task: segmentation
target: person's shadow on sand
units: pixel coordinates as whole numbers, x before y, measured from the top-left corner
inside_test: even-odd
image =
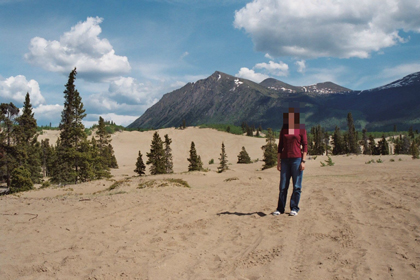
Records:
[[[223,215],[234,215],[241,216],[252,215],[256,214],[261,217],[267,216],[268,215],[262,212],[243,213],[238,212],[234,212],[224,211],[226,212],[221,212],[217,214],[218,216]]]

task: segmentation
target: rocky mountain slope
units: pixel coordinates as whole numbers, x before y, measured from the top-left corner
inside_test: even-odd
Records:
[[[194,83],[190,83],[179,89],[164,95],[160,101],[151,107],[140,117],[127,127],[132,128],[156,128],[180,126],[185,119],[187,125],[196,125],[208,123],[220,123],[240,125],[243,121],[265,128],[270,127],[278,130],[282,123],[282,113],[286,111],[290,104],[302,104],[302,121],[309,127],[320,124],[330,130],[337,126],[345,128],[347,112],[351,112],[356,122],[357,129],[366,128],[371,131],[392,130],[394,125],[399,129],[407,129],[411,125],[420,127],[420,72],[409,75],[397,81],[376,89],[361,91],[353,91],[330,82],[322,83],[310,86],[296,87],[274,79],[267,79],[259,84],[217,71],[207,78]]]

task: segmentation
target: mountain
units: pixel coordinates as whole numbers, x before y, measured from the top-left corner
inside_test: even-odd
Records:
[[[261,126],[267,128],[279,129],[282,124],[282,113],[287,111],[289,104],[299,104],[303,105],[301,121],[309,128],[315,125],[319,124],[329,130],[333,130],[337,126],[345,129],[347,125],[346,116],[351,111],[357,129],[366,128],[371,131],[391,131],[396,124],[398,130],[404,130],[412,126],[420,128],[420,72],[409,75],[399,80],[384,86],[369,90],[359,91],[353,91],[330,82],[320,83],[310,86],[299,87],[290,85],[274,79],[267,79],[259,84],[217,71],[209,77],[193,83],[189,83],[179,89],[164,95],[159,102],[147,109],[145,113],[131,124],[127,128],[155,128],[180,126],[184,119],[189,126],[210,123],[219,123],[240,125],[244,121],[251,125]]]
[[[303,92],[307,93],[328,94],[350,92],[351,90],[347,88],[338,85],[331,82],[318,83],[314,85],[304,86],[293,86],[278,80],[272,78],[268,78],[261,82],[260,84],[268,88],[273,90],[292,93]]]
[[[179,89],[164,95],[159,102],[148,109],[143,115],[127,127],[132,128],[143,127],[141,128],[181,126],[183,120],[186,120],[187,125],[196,125],[206,123],[241,123],[244,119],[248,120],[257,121],[264,112],[272,106],[269,101],[278,98],[279,93],[254,82],[244,79],[239,78],[217,71],[209,77],[194,83],[189,83]]]

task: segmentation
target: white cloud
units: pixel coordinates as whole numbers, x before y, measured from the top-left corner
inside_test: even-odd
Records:
[[[44,105],[42,104],[37,107],[33,107],[34,116],[37,121],[38,124],[46,124],[51,122],[53,126],[58,126],[61,120],[61,113],[63,110],[64,106],[62,105],[54,104],[56,105]]]
[[[268,78],[272,75],[277,76],[287,76],[289,67],[286,63],[281,62],[277,63],[269,60],[269,63],[258,63],[251,69],[244,67],[243,66],[235,76],[238,77],[248,79],[253,81],[259,83]],[[263,73],[256,72],[255,69],[260,69]]]
[[[266,52],[265,57],[271,60],[275,59],[270,55],[267,53]]]
[[[255,68],[258,69],[263,69],[267,70],[270,74],[278,76],[287,76],[288,74],[288,69],[289,69],[288,65],[282,62],[278,63],[271,61],[268,62],[270,63],[259,63],[255,65]]]
[[[305,60],[299,60],[301,61],[296,61],[295,63],[298,67],[298,68],[297,72],[302,73],[304,73],[306,69],[306,64]]]
[[[90,120],[84,120],[83,122],[86,127],[90,127],[93,125],[98,123],[98,120],[100,116],[106,121],[111,121],[111,120],[118,125],[127,126],[137,119],[140,116],[122,115],[121,115],[113,113],[108,113],[104,114],[89,114],[86,118]]]
[[[261,73],[256,73],[254,70],[246,68],[247,67],[242,67],[239,71],[235,76],[241,78],[247,79],[253,81],[257,83],[259,83],[268,78],[269,78],[269,76]]]
[[[51,41],[38,37],[33,38],[30,43],[29,50],[30,52],[25,55],[26,60],[35,65],[37,65],[49,71],[62,73],[66,75],[76,66],[80,78],[93,81],[104,80],[127,73],[131,70],[127,57],[116,55],[112,46],[107,39],[100,39],[98,36],[102,31],[99,25],[104,19],[97,17],[88,17],[86,21],[77,23],[70,31],[61,36],[59,41],[55,40]]]
[[[150,97],[151,88],[144,84],[145,83],[140,83],[135,79],[131,77],[119,77],[119,78],[111,82],[108,91],[110,96],[115,97],[122,97],[126,98],[131,101],[138,103],[142,103],[146,99]]]
[[[138,117],[149,107],[156,103],[161,95],[165,92],[166,87],[164,85],[150,82],[146,82],[142,83],[131,77],[120,77],[112,81],[111,81],[108,89],[109,90],[93,94],[87,97],[85,104],[91,113],[96,114],[107,113],[105,114],[114,113],[122,115],[127,115],[132,114]]]
[[[24,102],[26,94],[29,93],[32,105],[35,106],[45,102],[45,100],[41,93],[40,88],[38,82],[32,79],[28,81],[24,75],[19,75],[14,77],[12,76],[4,80],[0,80],[0,99],[12,100],[16,102],[16,106],[20,107]]]
[[[399,34],[400,30],[420,32],[420,6],[417,0],[390,0],[386,1],[378,0],[367,1],[363,0],[343,1],[338,0],[324,1],[302,0],[254,0],[243,8],[235,12],[234,26],[239,29],[243,29],[251,36],[258,51],[265,52],[272,56],[293,56],[302,58],[333,57],[347,58],[354,57],[365,58],[369,57],[370,53],[405,41]]]
[[[198,76],[185,76],[183,77],[175,77],[172,79],[165,77],[161,80],[149,80],[141,82],[132,77],[119,77],[111,81],[108,88],[92,94],[84,99],[85,109],[89,112],[84,123],[89,124],[97,122],[97,116],[101,115],[112,116],[115,114],[119,119],[111,119],[118,124],[127,125],[140,116],[150,107],[159,101],[163,94],[170,92],[183,86],[191,79],[195,81]],[[95,118],[91,119],[93,115]]]

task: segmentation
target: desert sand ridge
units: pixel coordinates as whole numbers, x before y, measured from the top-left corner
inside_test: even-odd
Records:
[[[406,155],[394,156],[332,156],[335,166],[319,167],[324,155],[308,161],[304,175],[301,209],[297,217],[270,215],[277,203],[279,174],[275,168],[262,171],[262,149],[266,139],[234,135],[209,129],[189,128],[182,130],[169,128],[159,130],[160,137],[167,134],[173,141],[174,174],[140,177],[134,176],[134,167],[139,148],[147,159],[153,132],[120,132],[112,135],[112,143],[120,168],[112,171],[114,178],[58,188],[48,188],[0,197],[0,279],[420,279],[420,162]],[[186,172],[191,141],[195,142],[197,150],[209,172]],[[153,180],[164,180],[170,178],[184,179],[192,188],[187,188],[171,183],[163,187],[138,188],[139,184]],[[222,140],[226,146],[230,170],[221,174],[216,173]],[[260,161],[246,165],[236,164],[237,157],[243,145],[251,157]],[[42,134],[39,139],[50,138],[51,144],[56,131]],[[107,189],[116,181],[124,181],[122,185],[112,190]],[[365,164],[368,160],[380,158],[384,163]],[[214,159],[215,165],[208,164],[209,159]]]

